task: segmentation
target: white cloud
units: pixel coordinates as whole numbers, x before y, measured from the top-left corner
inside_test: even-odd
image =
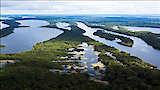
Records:
[[[160,14],[160,1],[2,1],[1,4],[1,10],[2,14]]]

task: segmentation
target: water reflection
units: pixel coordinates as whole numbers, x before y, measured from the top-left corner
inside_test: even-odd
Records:
[[[77,49],[73,50],[75,49],[72,48],[68,50],[72,50],[67,54],[73,54],[73,57],[75,57],[78,59],[72,60],[64,60],[52,61],[55,62],[73,62],[73,64],[66,65],[62,65],[64,68],[64,70],[52,69],[49,70],[52,71],[57,72],[62,74],[69,73],[75,73],[79,72],[88,73],[89,75],[89,79],[92,80],[97,81],[95,82],[100,82],[105,84],[109,84],[108,83],[107,81],[101,81],[102,76],[104,75],[105,69],[105,65],[100,61],[98,61],[98,56],[100,53],[101,52],[94,51],[94,50],[93,46],[89,45],[88,47],[88,44],[83,42],[84,43],[80,44],[78,49],[82,50],[82,49],[85,51],[77,51]],[[81,65],[74,65],[75,61],[76,63],[77,61],[80,62]],[[67,58],[69,57],[67,57],[60,57],[64,59]],[[81,58],[80,60],[79,58],[80,56]]]
[[[1,44],[7,46],[5,47],[0,47],[1,51],[0,53],[4,54],[13,53],[18,53],[26,51],[31,50],[36,43],[39,43],[56,37],[62,33],[64,32],[58,29],[50,28],[41,28],[40,26],[48,25],[49,23],[45,21],[39,20],[23,20],[21,21],[17,21],[21,23],[21,26],[31,26],[29,27],[15,28],[12,34],[8,35],[9,36],[3,37],[1,39]]]
[[[14,64],[15,62],[19,62],[19,60],[0,60],[0,68],[4,67],[4,65],[9,64]]]
[[[70,24],[63,22],[58,22],[57,24],[56,22],[56,26],[59,28],[62,28],[67,30],[71,30],[71,27],[69,27]]]
[[[8,27],[10,26],[6,24],[5,24],[2,22],[0,22],[0,29],[2,29]]]
[[[125,34],[121,34],[109,31],[104,31],[104,32],[118,35],[130,38],[133,40],[134,40],[134,44],[133,47],[127,47],[116,43],[116,41],[113,41],[107,40],[103,38],[101,38],[98,36],[93,35],[93,33],[101,29],[95,28],[91,28],[87,26],[83,23],[79,22],[77,22],[78,26],[79,27],[84,30],[87,31],[82,35],[88,36],[93,39],[97,41],[101,42],[107,45],[112,46],[120,50],[121,51],[125,51],[129,53],[134,56],[136,56],[140,58],[144,61],[152,64],[158,66],[159,69],[160,67],[160,59],[159,61],[160,55],[160,51],[159,51],[155,49],[151,46],[146,43],[141,39],[136,37],[124,35]]]
[[[119,27],[125,28],[129,30],[136,31],[150,31],[151,32],[160,34],[160,28],[156,28],[146,27],[140,27],[126,26],[121,26]],[[119,30],[118,26],[114,26],[111,28],[118,30]]]

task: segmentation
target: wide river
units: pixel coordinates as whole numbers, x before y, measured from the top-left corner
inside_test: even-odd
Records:
[[[3,54],[14,53],[18,53],[31,50],[36,43],[38,43],[54,38],[63,33],[61,30],[53,28],[44,28],[39,26],[42,26],[50,24],[46,21],[40,20],[22,20],[20,21],[16,21],[21,23],[21,26],[29,26],[31,27],[27,27],[15,28],[13,32],[13,33],[5,37],[0,38],[1,40],[1,44],[7,46],[5,47],[0,47],[2,55]],[[87,26],[84,23],[78,22],[77,21],[78,27],[86,31],[83,35],[88,36],[93,39],[103,43],[107,45],[112,46],[120,50],[121,51],[125,51],[129,53],[134,56],[136,56],[140,58],[144,61],[152,64],[158,66],[159,69],[160,67],[160,51],[159,51],[155,49],[151,46],[149,45],[141,39],[136,37],[124,35],[125,34],[113,33],[115,32],[105,31],[105,32],[127,37],[132,39],[133,41],[134,39],[134,43],[133,47],[129,47],[121,45],[117,43],[117,40],[112,41],[101,38],[92,34],[98,30],[98,28],[91,28]],[[64,27],[67,27],[65,24]]]
[[[150,31],[151,32],[160,34],[160,28],[156,28],[146,27],[141,27],[127,26],[119,26],[125,28],[129,30],[136,31]],[[118,30],[120,29],[116,26],[114,26],[111,28]]]
[[[21,21],[16,21],[21,23],[21,26],[30,26],[28,27],[15,28],[12,34],[10,34],[7,36],[0,38],[2,46],[3,45],[5,45],[5,47],[0,47],[1,51],[0,53],[4,54],[13,53],[18,53],[31,50],[35,44],[48,40],[52,38],[54,38],[61,34],[62,33],[64,32],[58,29],[52,28],[44,28],[39,26],[49,25],[50,24],[46,21],[40,20],[23,20]]]
[[[79,28],[80,28],[86,31],[83,35],[88,36],[93,39],[103,43],[107,45],[112,46],[120,50],[121,51],[125,51],[129,53],[134,56],[136,56],[140,58],[144,61],[151,64],[158,66],[159,69],[160,67],[160,51],[159,51],[155,49],[151,46],[149,45],[141,39],[136,37],[124,35],[125,34],[113,33],[115,32],[106,31],[104,32],[114,34],[127,37],[132,39],[133,41],[134,39],[134,45],[131,47],[124,46],[117,43],[116,42],[118,41],[114,40],[116,41],[112,41],[102,38],[101,38],[98,36],[93,35],[93,33],[97,31],[98,30],[100,29],[98,28],[91,28],[87,26],[83,23],[79,22],[77,22]]]

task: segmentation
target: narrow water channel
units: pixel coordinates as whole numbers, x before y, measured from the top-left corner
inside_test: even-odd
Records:
[[[84,42],[78,46],[80,47],[76,49],[84,50],[82,51],[74,51],[74,48],[71,48],[71,51],[67,53],[71,54],[75,54],[73,55],[75,56],[71,57],[71,60],[64,60],[52,61],[55,62],[78,62],[76,61],[80,62],[81,65],[79,65],[81,66],[72,64],[66,65],[62,65],[64,68],[64,70],[52,69],[50,69],[50,71],[57,72],[62,74],[69,73],[78,73],[76,72],[88,73],[89,75],[89,79],[91,80],[95,80],[93,81],[99,82],[104,84],[108,84],[108,82],[106,81],[101,81],[103,74],[104,76],[105,69],[105,65],[100,61],[98,61],[98,56],[100,53],[101,52],[94,51],[94,47],[90,45],[89,46],[88,44]],[[68,58],[66,57],[61,57],[64,58]],[[79,57],[81,58],[79,61]]]
[[[101,38],[98,36],[93,35],[93,33],[97,31],[98,30],[100,30],[100,28],[91,28],[87,26],[83,23],[81,22],[77,22],[79,28],[80,28],[86,31],[83,35],[87,36],[95,40],[103,43],[107,45],[112,46],[120,50],[121,51],[125,51],[129,53],[134,56],[136,56],[140,58],[144,61],[151,64],[158,66],[159,69],[160,67],[160,51],[159,51],[155,49],[151,46],[149,45],[141,39],[136,37],[124,35],[125,34],[121,34],[109,31],[105,31],[103,32],[114,34],[121,36],[127,37],[132,39],[133,41],[134,39],[134,43],[133,47],[128,47],[121,45],[117,43],[115,42],[117,41],[112,41],[102,38]]]

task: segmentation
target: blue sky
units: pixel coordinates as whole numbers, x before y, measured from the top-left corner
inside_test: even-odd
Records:
[[[34,0],[36,1],[2,1],[1,4],[1,13],[4,14],[160,14],[160,1],[38,1]]]

